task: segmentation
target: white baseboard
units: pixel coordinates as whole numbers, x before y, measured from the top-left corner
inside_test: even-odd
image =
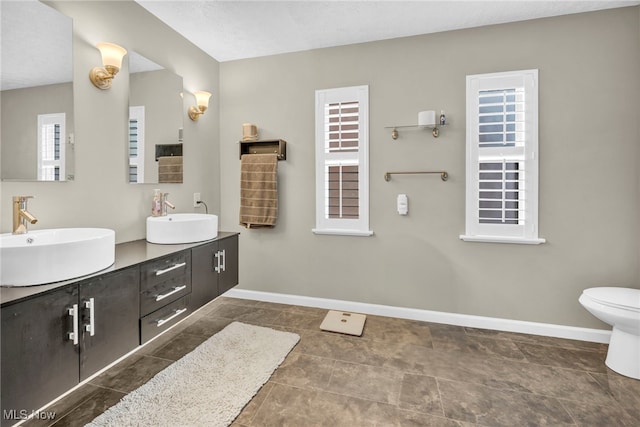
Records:
[[[537,335],[601,343],[608,343],[612,331],[542,323],[443,312],[365,303],[330,299],[238,289],[231,289],[223,295],[229,297],[320,308],[355,312],[359,313],[423,321],[486,329]]]

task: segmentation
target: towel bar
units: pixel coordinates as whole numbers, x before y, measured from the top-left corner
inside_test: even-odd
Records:
[[[447,181],[448,177],[448,173],[445,171],[405,171],[401,172],[386,172],[384,176],[385,181],[387,181],[387,182],[391,180],[391,175],[396,174],[440,174],[441,178],[443,181]]]

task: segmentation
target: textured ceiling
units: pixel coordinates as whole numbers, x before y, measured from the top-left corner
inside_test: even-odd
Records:
[[[72,82],[72,19],[37,0],[0,0],[0,55],[0,90],[6,90],[68,82]],[[127,56],[130,72],[148,71],[162,69],[162,67],[130,50]]]
[[[0,88],[4,90],[67,82],[72,82],[72,19],[60,13],[52,8],[34,0],[8,1],[0,0],[0,32],[1,53]]]
[[[435,0],[409,1],[398,0],[382,1],[359,0],[343,1],[322,1],[306,0],[288,1],[146,0],[137,0],[139,4],[218,61],[226,61],[422,34],[610,8],[638,5],[640,0],[592,0],[501,0],[439,1]],[[72,81],[72,20],[36,0],[0,1],[1,58],[0,85],[2,90]],[[139,63],[132,51],[132,69]]]
[[[441,0],[405,1],[401,0],[381,1],[360,0],[344,1],[311,1],[307,0],[289,1],[228,1],[178,0],[174,1],[136,0],[142,6],[217,60],[222,62],[239,59],[408,36],[575,13],[640,4],[640,1],[520,0],[497,0],[445,1]]]

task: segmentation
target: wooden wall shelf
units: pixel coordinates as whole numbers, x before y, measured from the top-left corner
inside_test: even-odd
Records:
[[[281,139],[274,140],[241,141],[239,141],[239,151],[240,159],[243,154],[264,154],[273,153],[277,154],[279,160],[286,160],[286,141]]]

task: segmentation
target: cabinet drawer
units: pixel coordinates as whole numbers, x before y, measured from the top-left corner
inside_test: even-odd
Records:
[[[159,284],[174,279],[178,279],[182,276],[190,276],[191,266],[191,255],[190,251],[184,251],[171,255],[143,265],[141,268],[141,292],[154,287]]]
[[[182,275],[157,284],[144,290],[140,294],[140,312],[142,317],[159,309],[164,306],[190,293],[192,288],[191,283],[191,279],[189,275]]]
[[[179,299],[140,319],[140,324],[141,344],[143,344],[191,314],[192,310],[189,309],[189,294]]]

